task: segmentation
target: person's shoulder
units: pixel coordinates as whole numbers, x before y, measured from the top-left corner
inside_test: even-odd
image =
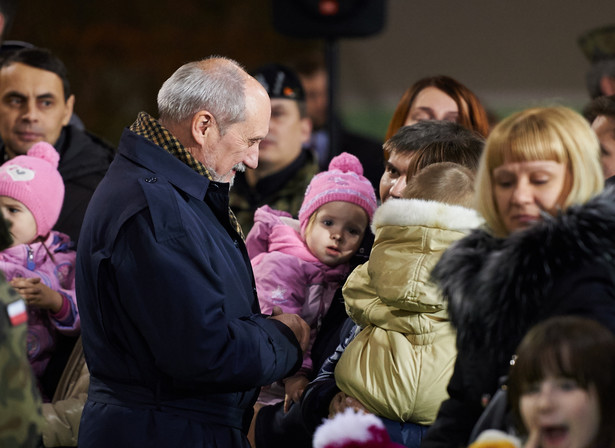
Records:
[[[91,153],[97,153],[107,158],[111,161],[116,152],[116,148],[111,143],[99,136],[85,129],[79,129],[78,127],[71,125],[67,125],[64,129],[66,135],[64,144],[65,148],[57,148],[61,151],[65,151],[72,148]]]

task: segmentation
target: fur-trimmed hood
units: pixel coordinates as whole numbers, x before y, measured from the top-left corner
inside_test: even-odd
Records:
[[[519,340],[532,325],[546,316],[555,305],[551,294],[559,282],[574,275],[582,266],[599,264],[611,273],[615,272],[615,190],[609,189],[582,205],[575,205],[554,217],[547,216],[544,220],[527,229],[516,232],[506,238],[497,238],[484,230],[476,230],[450,247],[443,255],[432,273],[433,280],[439,284],[449,305],[449,312],[452,323],[458,329],[458,346],[481,348],[508,353],[513,353]]]
[[[475,210],[456,205],[451,205],[439,202],[417,199],[390,199],[379,207],[375,213],[372,225],[372,230],[375,235],[378,228],[385,226],[403,226],[420,225],[458,231],[468,231],[482,225],[483,220]]]

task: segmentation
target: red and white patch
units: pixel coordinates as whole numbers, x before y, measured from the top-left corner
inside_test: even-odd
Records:
[[[12,326],[16,326],[25,323],[27,320],[26,305],[24,300],[20,299],[7,305],[7,310],[10,322]]]

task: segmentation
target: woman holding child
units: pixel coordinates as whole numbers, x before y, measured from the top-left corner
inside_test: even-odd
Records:
[[[523,336],[536,323],[556,315],[579,315],[597,320],[615,333],[615,242],[612,236],[615,231],[615,198],[610,191],[602,192],[604,180],[600,163],[600,148],[596,136],[583,118],[572,110],[562,107],[529,109],[510,116],[493,129],[487,141],[477,176],[478,209],[486,220],[486,229],[474,231],[445,252],[432,274],[448,301],[450,318],[457,330],[458,356],[448,390],[450,397],[442,405],[436,420],[423,440],[422,448],[465,446],[476,421],[498,387],[498,379],[508,373],[510,360]]]

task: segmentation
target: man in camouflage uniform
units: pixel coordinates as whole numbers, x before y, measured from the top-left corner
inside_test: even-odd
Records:
[[[302,149],[302,145],[309,140],[312,124],[306,113],[304,90],[297,75],[289,68],[276,64],[270,64],[256,71],[253,75],[266,89],[271,99],[271,107],[272,111],[268,136],[260,144],[258,167],[236,175],[235,184],[230,193],[230,205],[246,235],[251,230],[255,210],[265,204],[275,209],[285,211],[296,217],[301,206],[306,188],[312,178],[318,171],[318,164],[313,151]]]
[[[25,303],[17,293],[9,285],[0,273],[0,446],[5,448],[12,447],[31,447],[42,446],[41,439],[41,430],[43,423],[41,411],[41,401],[35,383],[26,352],[27,318]],[[0,251],[10,245],[11,239],[4,220],[0,218]]]

